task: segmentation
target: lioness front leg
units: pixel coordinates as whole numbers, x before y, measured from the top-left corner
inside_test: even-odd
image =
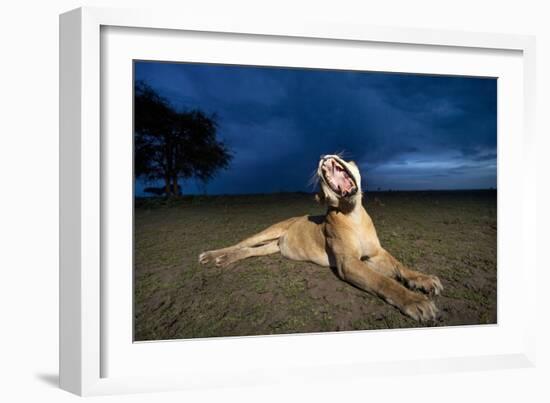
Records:
[[[338,273],[344,280],[364,290],[372,293],[380,297],[390,304],[396,307],[403,313],[418,321],[426,321],[436,319],[438,310],[433,302],[428,299],[425,295],[411,291],[406,288],[393,279],[374,270],[358,258],[347,256],[336,257]]]
[[[378,272],[387,276],[398,279],[404,283],[408,288],[419,290],[431,295],[439,295],[443,289],[443,285],[438,277],[434,275],[429,275],[410,269],[400,262],[384,249],[381,248],[375,253],[370,256],[366,262],[369,267]]]

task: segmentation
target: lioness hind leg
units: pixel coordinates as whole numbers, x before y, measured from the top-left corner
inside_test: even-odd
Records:
[[[376,271],[382,274],[399,280],[405,284],[408,288],[422,291],[428,294],[439,295],[443,289],[443,285],[437,276],[425,274],[408,268],[396,259],[389,253],[385,250],[381,249],[367,260],[367,265]]]
[[[231,247],[216,250],[206,251],[200,254],[199,257],[199,263],[204,264],[202,265],[207,264],[214,261],[219,257],[231,252],[232,250],[236,249],[236,245]]]
[[[260,246],[239,248],[228,253],[224,254],[220,256],[215,259],[215,265],[218,267],[226,267],[233,263],[250,257],[257,256],[262,256],[272,254],[280,251],[278,241],[279,240],[275,240]]]
[[[285,234],[289,227],[296,221],[297,217],[294,217],[278,223],[271,226],[257,234],[254,235],[232,246],[225,248],[203,252],[199,256],[199,262],[202,264],[206,264],[215,261],[225,255],[232,254],[239,250],[239,249],[265,245],[273,241],[277,241],[281,236]]]

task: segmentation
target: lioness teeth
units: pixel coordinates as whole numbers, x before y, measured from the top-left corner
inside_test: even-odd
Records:
[[[326,161],[322,166],[322,170],[326,180],[332,190],[344,196],[348,195],[355,189],[355,185],[352,179],[345,168],[337,161],[332,159]]]

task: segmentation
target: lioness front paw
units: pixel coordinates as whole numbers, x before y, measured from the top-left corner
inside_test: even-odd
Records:
[[[437,317],[438,310],[434,303],[425,296],[420,294],[414,294],[414,296],[400,308],[404,313],[415,320],[422,322],[433,320],[435,320]]]
[[[411,288],[419,290],[431,295],[439,295],[443,290],[443,286],[440,280],[437,276],[433,275],[420,275],[415,277],[412,279],[407,279],[406,284]]]

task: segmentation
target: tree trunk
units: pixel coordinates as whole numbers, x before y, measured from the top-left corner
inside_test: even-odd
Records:
[[[176,197],[177,196],[181,193],[179,193],[179,188],[178,179],[177,175],[174,175],[172,179],[173,189],[173,193]]]
[[[169,176],[165,176],[164,181],[165,179],[165,195],[166,197],[170,196],[171,192],[170,182],[170,178]]]

